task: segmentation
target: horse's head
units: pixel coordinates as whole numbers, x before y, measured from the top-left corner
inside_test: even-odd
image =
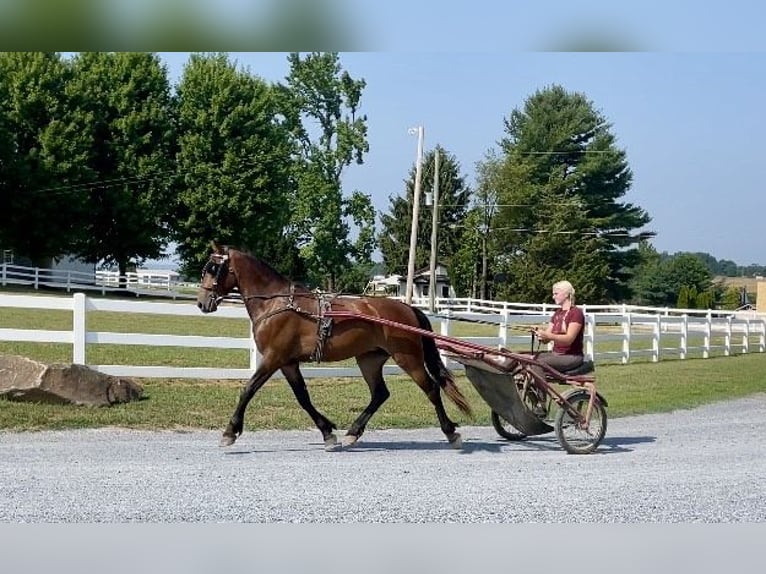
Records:
[[[237,278],[230,268],[230,257],[228,248],[213,244],[213,252],[203,268],[197,298],[197,305],[203,313],[215,312],[221,300],[237,286]]]

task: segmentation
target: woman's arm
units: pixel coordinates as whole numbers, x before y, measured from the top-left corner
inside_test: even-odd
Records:
[[[536,331],[537,335],[542,343],[547,343],[551,341],[563,344],[564,345],[570,345],[575,339],[583,327],[582,323],[571,322],[567,325],[567,329],[566,333],[555,333],[551,332],[551,327],[550,327],[544,331]]]

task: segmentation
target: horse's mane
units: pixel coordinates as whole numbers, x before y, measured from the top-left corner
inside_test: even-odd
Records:
[[[309,290],[306,286],[300,283],[292,281],[291,279],[278,271],[269,263],[257,257],[251,251],[240,249],[233,249],[250,260],[258,269],[258,273],[262,276],[267,276],[271,279],[278,280],[287,283],[291,283],[298,289]]]

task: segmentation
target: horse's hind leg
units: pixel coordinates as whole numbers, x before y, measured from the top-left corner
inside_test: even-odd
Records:
[[[411,354],[397,353],[392,356],[396,362],[416,383],[424,392],[430,401],[434,406],[441,429],[452,446],[457,449],[462,448],[462,440],[460,434],[456,432],[457,426],[449,417],[444,406],[441,395],[439,384],[429,375],[424,366],[422,360],[415,355]]]
[[[369,387],[371,396],[370,402],[364,410],[348,429],[343,441],[343,446],[352,446],[363,433],[369,420],[385,401],[389,398],[390,394],[382,375],[382,369],[389,356],[387,352],[379,349],[358,356],[356,360],[362,374]]]
[[[318,411],[312,404],[305,381],[300,371],[298,363],[292,363],[281,368],[281,370],[290,385],[297,400],[301,407],[306,411],[322,434],[326,450],[331,450],[337,445],[337,437],[332,431],[337,428],[335,424]]]

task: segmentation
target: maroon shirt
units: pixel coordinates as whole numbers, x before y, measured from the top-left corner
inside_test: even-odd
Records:
[[[551,319],[552,327],[551,331],[556,334],[565,334],[570,323],[579,323],[582,327],[572,343],[568,346],[562,343],[554,341],[553,352],[560,354],[571,355],[583,355],[584,315],[580,308],[574,306],[567,310],[559,308],[555,311]]]

